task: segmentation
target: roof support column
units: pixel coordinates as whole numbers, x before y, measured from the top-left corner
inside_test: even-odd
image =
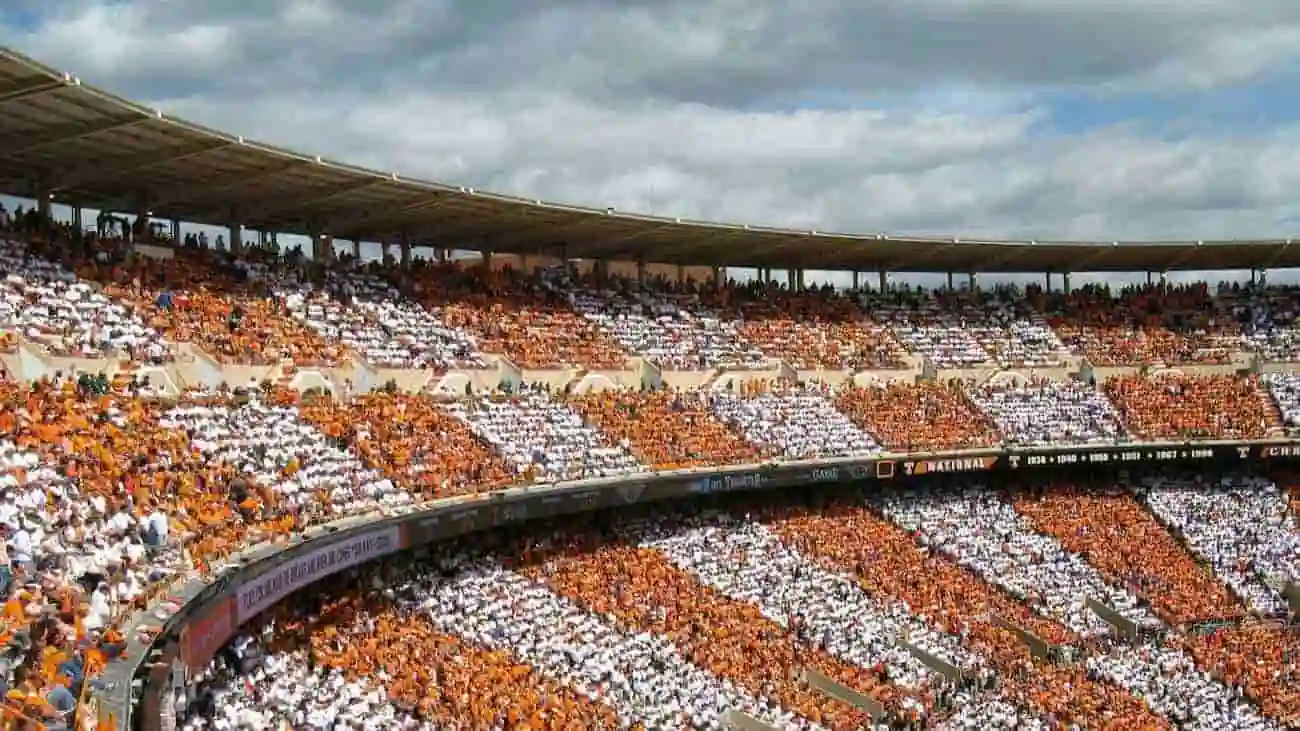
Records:
[[[686,266],[681,264],[677,265],[677,280],[679,284],[685,284],[686,280]]]
[[[353,241],[353,258],[360,262],[361,256],[361,241],[359,238]]]
[[[719,291],[724,287],[725,267],[715,265],[712,269],[713,282],[715,290]]]
[[[1045,272],[1045,291],[1050,293],[1052,282],[1052,273],[1049,269],[1049,271]]]
[[[794,269],[787,269],[787,286],[789,290],[794,291],[797,287],[797,282],[798,270]]]
[[[950,292],[954,290],[954,273],[950,271],[947,274],[947,288]]]
[[[179,219],[172,219],[171,224],[171,235],[173,244],[179,246],[181,241],[181,223]]]
[[[132,227],[133,234],[132,243],[146,243],[150,241],[152,232],[151,221],[151,213],[149,209],[149,200],[147,191],[141,190],[136,191],[134,211],[136,219]]]
[[[636,262],[636,268],[638,284],[644,286],[647,281],[647,263],[644,258],[639,258]]]
[[[855,291],[859,290],[860,286],[860,272],[855,269],[852,273],[852,289]]]
[[[968,286],[970,291],[973,292],[977,289],[977,272],[968,272]]]
[[[386,266],[390,265],[392,242],[385,238],[381,243],[381,259],[384,265]]]
[[[1153,285],[1153,272],[1147,270],[1146,275],[1146,282],[1148,286]]]
[[[313,261],[323,264],[329,263],[332,258],[333,246],[333,240],[330,234],[320,232],[312,227],[311,232],[312,243],[311,252]]]
[[[78,234],[83,233],[83,220],[84,210],[80,205],[74,204],[72,208],[73,228]]]
[[[244,252],[243,229],[242,225],[233,222],[228,225],[228,244],[232,253],[238,255]]]
[[[36,205],[38,212],[45,221],[51,220],[51,211],[52,207],[53,191],[44,175],[42,175],[37,179],[36,192]]]
[[[1259,269],[1259,285],[1262,287],[1267,285],[1268,269]]]
[[[403,231],[400,235],[399,244],[400,266],[404,269],[409,269],[411,265],[411,243],[409,233]]]
[[[887,292],[888,286],[888,270],[881,268],[878,273],[878,279],[879,289],[881,293]]]
[[[1062,285],[1064,293],[1068,294],[1071,292],[1070,273],[1065,271],[1062,275],[1063,284]]]
[[[797,270],[796,275],[796,282],[798,290],[803,290],[805,286],[805,272],[802,268]]]

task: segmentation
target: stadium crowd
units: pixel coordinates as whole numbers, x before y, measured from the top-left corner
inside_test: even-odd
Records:
[[[345,515],[392,512],[421,500],[477,493],[511,485],[627,475],[656,470],[895,452],[1139,439],[1258,438],[1300,419],[1295,377],[1170,372],[1116,376],[1099,384],[1068,378],[797,381],[745,375],[777,358],[797,370],[896,370],[915,355],[944,368],[1055,368],[1082,354],[1096,365],[1222,363],[1242,317],[1216,317],[1205,289],[1143,288],[1126,292],[861,295],[760,286],[623,282],[426,263],[401,271],[314,268],[254,251],[238,259],[193,246],[164,259],[133,252],[116,239],[73,238],[48,229],[0,249],[0,331],[45,353],[114,360],[114,378],[75,371],[0,385],[0,572],[3,712],[57,729],[78,724],[79,697],[126,644],[131,618],[181,578],[212,570],[243,548]],[[729,709],[781,728],[851,729],[870,721],[863,708],[816,692],[804,669],[855,689],[883,707],[893,725],[946,728],[1275,728],[1295,723],[1300,640],[1275,620],[1286,613],[1281,587],[1298,574],[1300,543],[1286,494],[1266,475],[1139,474],[1130,483],[1060,485],[1039,493],[961,480],[952,485],[803,504],[753,503],[711,514],[655,512],[613,527],[562,523],[551,532],[477,537],[408,563],[350,571],[348,582],[286,601],[244,631],[178,700],[186,728],[720,728]],[[178,357],[177,343],[191,343],[224,365],[337,365],[355,356],[381,368],[484,369],[498,355],[522,369],[624,370],[638,356],[665,370],[718,369],[742,376],[686,389],[666,386],[572,392],[538,383],[462,394],[299,394],[269,382],[161,395],[132,368]],[[1104,603],[1141,630],[1134,644],[1086,600]],[[1051,658],[1031,657],[1016,628],[1050,645]],[[1290,320],[1251,321],[1255,333]]]

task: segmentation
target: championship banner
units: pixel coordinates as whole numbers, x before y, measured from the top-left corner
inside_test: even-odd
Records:
[[[1128,465],[1155,462],[1202,461],[1235,456],[1208,446],[1195,447],[1177,446],[1146,447],[1141,445],[1129,445],[1120,447],[1085,450],[1066,450],[1050,452],[1032,452],[1009,455],[1007,462],[1008,468],[1015,469],[1023,467],[1047,467],[1081,465],[1106,465],[1113,464]]]

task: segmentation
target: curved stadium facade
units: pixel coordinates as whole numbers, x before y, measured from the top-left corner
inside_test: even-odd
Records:
[[[248,728],[615,728],[1283,728],[1297,725],[1295,579],[1300,570],[1292,473],[1300,400],[1293,290],[1150,286],[1123,291],[851,292],[725,282],[717,266],[964,272],[1278,268],[1296,264],[1289,242],[974,242],[797,232],[658,219],[513,199],[344,166],[214,132],[127,103],[7,51],[1,64],[6,190],[38,200],[33,213],[4,222],[3,411],[0,435],[9,491],[24,505],[5,524],[49,537],[21,578],[88,582],[90,630],[69,643],[63,615],[28,582],[6,587],[41,616],[10,636],[14,665],[83,691],[68,707],[40,686],[9,696],[8,717],[129,728],[194,728],[219,716]],[[236,251],[210,251],[197,238],[81,221],[81,207],[228,226]],[[331,254],[335,237],[397,247],[388,266],[362,266]],[[486,265],[412,261],[415,248],[482,250]],[[313,257],[284,257],[268,243],[275,233],[309,234]],[[95,540],[58,539],[79,499]],[[48,201],[72,205],[71,223],[48,218]]]

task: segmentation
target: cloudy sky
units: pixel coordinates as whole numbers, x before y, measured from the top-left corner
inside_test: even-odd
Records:
[[[1238,238],[1300,235],[1300,3],[1293,0],[1072,1],[1062,0],[693,0],[553,0],[543,3],[431,0],[5,0],[0,15],[3,42],[94,84],[227,131],[342,160],[478,188],[623,210],[818,229],[1040,238]]]

